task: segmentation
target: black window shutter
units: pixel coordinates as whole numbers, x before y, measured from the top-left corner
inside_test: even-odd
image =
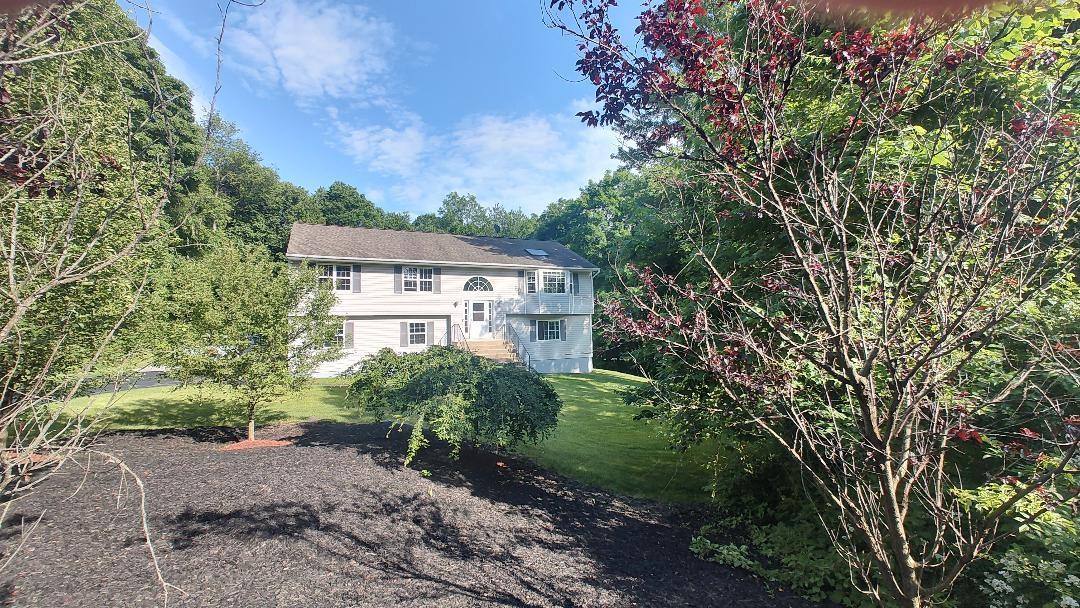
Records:
[[[354,293],[361,293],[361,265],[354,264],[352,267],[352,277],[351,275],[352,291]]]
[[[560,320],[559,323],[560,334],[560,338],[563,342],[567,340],[566,329],[566,320]]]
[[[402,293],[402,265],[394,265],[394,293]]]
[[[579,273],[575,272],[572,274],[573,282],[572,280],[573,288],[573,294],[580,294],[580,282]]]
[[[518,270],[518,281],[519,293],[525,294],[525,270]]]
[[[537,320],[530,320],[530,342],[535,342],[537,339]]]

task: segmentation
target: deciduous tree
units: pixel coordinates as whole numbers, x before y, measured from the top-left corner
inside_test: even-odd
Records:
[[[265,247],[222,241],[198,258],[177,258],[162,271],[155,305],[162,313],[158,323],[159,358],[180,380],[210,384],[224,392],[227,405],[240,408],[247,422],[247,438],[254,441],[256,416],[261,407],[305,385],[317,364],[340,357],[340,347],[334,340],[342,325],[340,318],[329,314],[336,298],[330,290],[319,285],[313,268],[292,268],[273,260]]]
[[[1062,2],[976,13],[961,20],[910,19],[877,24],[819,17],[796,2],[670,0],[649,4],[639,18],[637,55],[612,23],[610,0],[554,1],[553,23],[580,40],[579,72],[595,84],[600,109],[581,113],[585,123],[619,127],[643,157],[682,163],[694,185],[676,193],[690,220],[695,272],[679,275],[638,267],[638,278],[607,311],[615,336],[646,341],[702,379],[691,400],[656,385],[655,399],[680,398],[672,407],[752,423],[789,452],[822,501],[824,523],[866,593],[879,602],[918,608],[943,599],[963,570],[1009,534],[1065,515],[1078,492],[1077,327],[1068,303],[1076,300],[1078,147],[1074,131],[1080,71],[1075,3]],[[747,221],[758,224],[772,254],[749,269],[736,265],[716,236]]]

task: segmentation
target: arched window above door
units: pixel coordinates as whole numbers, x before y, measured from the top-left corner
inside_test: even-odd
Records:
[[[484,277],[476,276],[467,280],[464,287],[464,291],[470,292],[488,292],[493,291],[493,287],[490,281]]]

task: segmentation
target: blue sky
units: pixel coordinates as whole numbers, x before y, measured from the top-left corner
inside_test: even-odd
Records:
[[[543,0],[446,2],[430,0],[353,3],[294,0],[269,0],[259,8],[232,6],[225,34],[223,88],[216,102],[220,113],[238,126],[245,140],[285,179],[311,190],[338,180],[352,184],[386,209],[420,213],[435,210],[448,191],[473,192],[483,202],[538,212],[557,198],[576,195],[580,187],[618,165],[611,157],[619,141],[611,131],[583,126],[573,113],[590,107],[593,90],[572,71],[578,55],[573,41],[543,24]],[[214,87],[215,40],[221,17],[215,0],[157,0],[150,38],[171,73],[194,88],[196,105],[205,105]]]

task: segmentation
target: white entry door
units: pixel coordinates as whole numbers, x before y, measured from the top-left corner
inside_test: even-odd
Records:
[[[471,301],[469,304],[469,339],[475,340],[492,339],[492,301]]]

